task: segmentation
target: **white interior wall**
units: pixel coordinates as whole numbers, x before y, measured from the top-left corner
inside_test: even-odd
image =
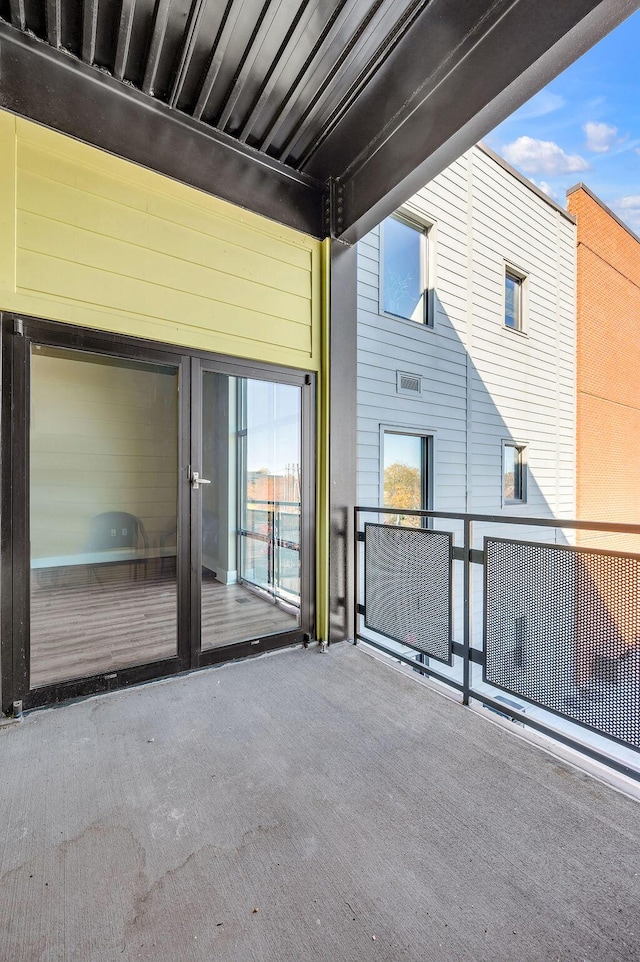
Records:
[[[165,369],[91,354],[35,347],[31,357],[30,471],[31,475],[31,553],[34,564],[64,564],[67,559],[85,556],[92,520],[104,511],[127,511],[142,521],[152,551],[175,538],[177,503],[177,374],[167,374]]]

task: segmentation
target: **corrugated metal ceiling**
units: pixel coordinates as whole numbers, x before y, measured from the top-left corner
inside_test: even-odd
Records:
[[[63,0],[0,0],[0,16],[15,26],[188,115],[302,172],[307,168],[316,151],[430,0],[227,0]]]
[[[0,107],[316,236],[332,236],[353,243],[619,22],[640,6],[638,0],[215,0],[0,0]]]

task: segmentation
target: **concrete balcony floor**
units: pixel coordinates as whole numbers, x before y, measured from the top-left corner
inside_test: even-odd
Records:
[[[143,959],[158,962],[343,962],[559,962],[623,962],[640,958],[640,809],[637,803],[349,645],[327,652],[292,650],[31,714],[22,723],[0,730],[0,798],[3,842],[0,865],[0,959],[15,962],[108,962]]]

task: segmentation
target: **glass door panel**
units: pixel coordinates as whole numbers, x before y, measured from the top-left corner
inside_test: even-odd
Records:
[[[30,687],[34,688],[177,656],[177,591],[176,578],[178,443],[178,368],[82,351],[33,345],[30,362],[31,403],[30,430]]]
[[[202,651],[294,629],[300,625],[301,461],[301,389],[296,386],[230,376],[205,370],[202,375],[202,476],[205,480],[196,485],[201,492],[202,585],[200,603]]]
[[[241,396],[242,428],[240,437],[242,454],[240,552],[240,576],[243,581],[261,589],[275,600],[299,607],[300,601],[301,481],[301,405],[300,388],[291,385],[252,380],[245,380]]]

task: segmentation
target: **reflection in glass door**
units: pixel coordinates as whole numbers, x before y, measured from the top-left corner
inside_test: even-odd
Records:
[[[172,657],[177,655],[177,596],[176,575],[178,443],[178,367],[35,344],[30,351],[31,408],[29,440],[30,484],[30,685],[31,689]]]
[[[241,385],[240,398],[240,537],[239,541],[240,559],[239,574],[241,581],[260,589],[275,601],[299,608],[300,600],[301,482],[300,418],[300,389],[290,385],[246,379]]]
[[[301,568],[301,387],[294,385],[237,377],[209,371],[202,372],[202,471],[193,484],[201,500],[201,556],[202,578],[200,604],[202,651],[296,629],[300,624]]]

